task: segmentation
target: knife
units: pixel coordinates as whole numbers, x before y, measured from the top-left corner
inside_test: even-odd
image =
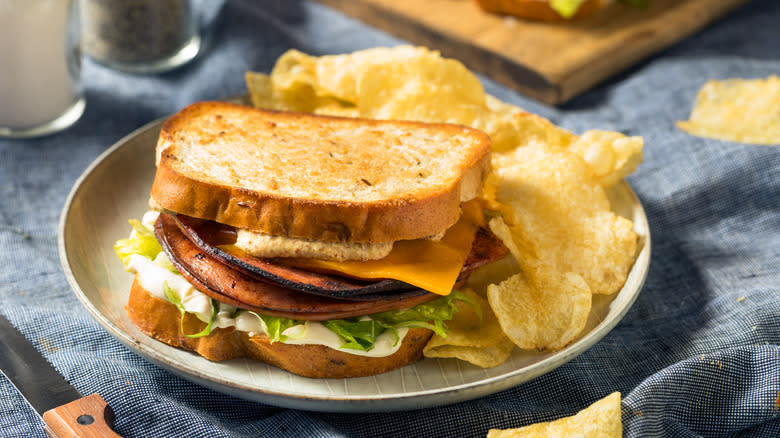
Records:
[[[4,316],[0,314],[0,372],[5,375],[33,409],[42,417],[49,435],[56,438],[85,437],[120,437],[112,429],[114,416],[113,412],[102,397],[97,393],[84,397],[59,374],[56,370],[26,339]]]

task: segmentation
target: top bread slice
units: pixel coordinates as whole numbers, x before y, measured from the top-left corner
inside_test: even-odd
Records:
[[[471,199],[478,194],[490,169],[490,139],[485,133],[458,125],[343,118],[266,110],[222,102],[203,102],[189,105],[163,124],[157,146],[157,169],[151,193],[152,203],[170,211],[274,235],[326,241],[383,242],[420,238],[436,234],[452,226],[460,217],[460,202]]]

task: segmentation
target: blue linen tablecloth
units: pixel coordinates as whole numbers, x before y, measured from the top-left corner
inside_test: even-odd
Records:
[[[316,54],[344,52],[379,45],[393,45],[402,42],[317,4],[303,3],[295,13],[303,19],[278,18],[251,2],[210,2],[218,13],[206,52],[195,62],[175,72],[154,76],[128,76],[85,61],[83,75],[88,103],[84,117],[69,130],[49,137],[24,141],[0,140],[0,312],[22,331],[83,395],[98,391],[117,412],[116,430],[125,437],[189,437],[270,436],[290,437],[427,436],[484,436],[489,428],[508,428],[570,415],[611,392],[622,391],[625,436],[737,436],[780,437],[780,149],[692,137],[676,129],[674,121],[687,118],[695,94],[706,79],[766,76],[780,72],[780,1],[760,0],[738,9],[728,17],[559,108],[546,107],[483,78],[486,91],[578,133],[594,127],[645,137],[645,161],[629,181],[646,209],[653,238],[653,254],[648,279],[636,303],[617,327],[596,345],[561,368],[521,385],[477,400],[426,410],[362,415],[313,413],[280,408],[241,400],[194,385],[155,366],[122,346],[94,321],[73,295],[60,266],[56,245],[58,216],[72,184],[93,159],[124,135],[191,102],[244,94],[244,70],[269,71],[278,55],[292,46]],[[5,378],[0,377],[0,437],[45,436],[41,422]]]

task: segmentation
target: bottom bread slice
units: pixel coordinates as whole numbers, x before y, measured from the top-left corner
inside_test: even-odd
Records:
[[[320,345],[304,345],[273,343],[264,335],[255,336],[230,328],[216,328],[208,336],[193,338],[184,336],[180,327],[181,316],[179,310],[172,304],[156,297],[142,287],[136,277],[131,287],[130,295],[126,309],[130,320],[144,334],[169,345],[193,351],[209,360],[220,361],[243,357],[247,357],[267,363],[301,376],[313,378],[339,378],[368,376],[383,373],[412,363],[422,358],[422,349],[434,333],[430,330],[421,328],[410,329],[396,352],[386,357],[369,357],[350,354]],[[185,314],[182,326],[185,333],[198,333],[207,325],[191,314]]]

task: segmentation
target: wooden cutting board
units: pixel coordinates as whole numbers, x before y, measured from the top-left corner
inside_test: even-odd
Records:
[[[646,9],[633,8],[616,1],[594,15],[578,20],[560,23],[535,22],[493,15],[483,11],[471,0],[318,0],[323,3],[413,43],[438,49],[443,55],[461,60],[469,67],[538,100],[553,104],[561,104],[629,66],[691,34],[749,0],[648,0],[651,6]]]

